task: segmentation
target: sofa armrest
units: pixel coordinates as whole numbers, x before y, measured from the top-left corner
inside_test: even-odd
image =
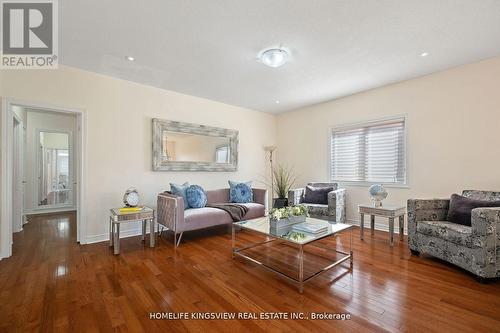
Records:
[[[341,223],[345,222],[346,210],[345,200],[346,196],[346,189],[337,189],[328,193],[328,205],[329,215],[336,221]]]
[[[257,203],[261,204],[265,206],[265,212],[269,211],[268,210],[268,190],[266,189],[262,189],[254,188],[252,189],[253,195],[253,199],[255,203]]]
[[[184,227],[184,201],[182,196],[178,196],[167,193],[162,193],[157,196],[157,223],[158,223],[177,233],[182,232]]]
[[[300,204],[304,201],[304,198],[305,188],[299,188],[297,189],[290,189],[288,193],[288,204],[292,206]]]

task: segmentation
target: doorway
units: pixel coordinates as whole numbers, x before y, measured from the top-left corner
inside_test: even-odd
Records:
[[[37,147],[36,155],[37,163],[37,179],[35,179],[37,191],[37,209],[59,209],[63,208],[74,209],[73,201],[73,186],[78,182],[73,183],[74,176],[73,173],[73,147],[72,132],[68,132],[51,130],[37,130],[35,138]]]
[[[4,99],[2,103],[1,141],[1,168],[2,172],[0,214],[0,259],[12,256],[13,233],[22,231],[26,216],[76,211],[76,240],[81,244],[86,244],[85,183],[86,170],[85,129],[84,114],[82,110],[72,108],[48,106],[43,104]]]

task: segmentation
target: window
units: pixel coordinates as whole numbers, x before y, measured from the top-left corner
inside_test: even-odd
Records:
[[[331,179],[335,181],[361,183],[378,183],[402,185],[406,185],[405,120],[404,116],[391,119],[331,129]]]
[[[229,163],[229,146],[219,146],[221,147],[217,147],[215,153],[216,153],[215,162],[218,163]]]

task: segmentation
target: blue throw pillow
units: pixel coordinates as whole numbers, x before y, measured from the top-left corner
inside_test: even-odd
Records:
[[[192,185],[188,187],[186,192],[187,196],[187,201],[188,203],[191,208],[201,208],[206,206],[207,202],[207,197],[205,192],[201,186],[197,185]]]
[[[248,203],[253,202],[252,182],[239,182],[229,181],[230,191],[230,202],[235,203]]]
[[[171,191],[171,193],[175,195],[181,196],[183,197],[184,205],[184,209],[188,209],[189,207],[189,205],[187,199],[187,194],[186,192],[188,188],[191,185],[187,182],[183,183],[185,184],[180,185],[172,183],[170,183]]]

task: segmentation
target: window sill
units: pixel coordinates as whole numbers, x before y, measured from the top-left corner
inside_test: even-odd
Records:
[[[352,182],[340,181],[332,180],[332,182],[336,182],[340,184],[342,186],[348,186],[365,187],[369,187],[375,184],[380,184],[384,186],[386,188],[395,188],[408,189],[410,188],[409,184],[402,184],[386,183],[366,182]]]

